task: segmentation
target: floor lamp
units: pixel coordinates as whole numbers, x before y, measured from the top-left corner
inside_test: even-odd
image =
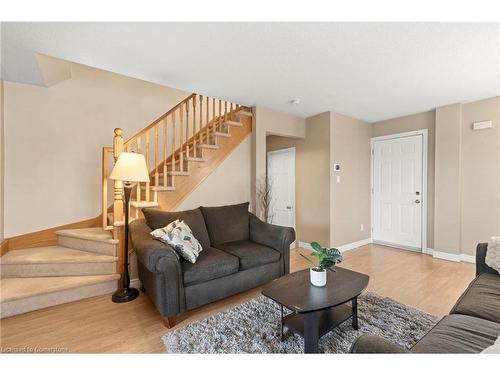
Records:
[[[129,204],[132,188],[134,183],[149,182],[149,174],[144,155],[136,153],[122,152],[119,156],[114,166],[109,178],[113,180],[119,180],[123,182],[124,194],[124,213],[125,217],[124,236],[124,251],[123,262],[124,270],[122,280],[122,287],[115,292],[112,297],[112,302],[121,303],[131,301],[138,297],[139,293],[137,289],[130,287],[128,241],[129,209]]]

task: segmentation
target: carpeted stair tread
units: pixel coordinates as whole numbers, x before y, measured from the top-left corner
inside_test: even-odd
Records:
[[[69,229],[60,230],[55,233],[59,236],[62,236],[75,238],[94,241],[107,243],[114,244],[118,243],[118,240],[112,238],[111,232],[103,229],[99,227],[93,228]]]
[[[119,279],[120,275],[116,274],[110,275],[75,276],[55,277],[42,277],[0,279],[0,301],[3,303],[8,301],[12,301],[39,295],[47,294],[81,287],[91,285],[102,283]]]
[[[0,258],[0,264],[4,265],[23,264],[52,263],[56,264],[63,263],[86,263],[109,262],[114,262],[118,259],[113,256],[105,255],[72,249],[62,246],[49,246],[45,247],[41,247],[25,249],[21,249],[9,252]]]

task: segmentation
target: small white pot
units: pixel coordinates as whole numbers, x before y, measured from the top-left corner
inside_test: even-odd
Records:
[[[310,268],[310,279],[311,283],[315,286],[322,287],[326,285],[327,279],[327,275],[326,270],[321,271],[317,271],[312,268]]]

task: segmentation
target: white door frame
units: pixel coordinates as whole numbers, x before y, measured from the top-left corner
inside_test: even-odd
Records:
[[[371,233],[373,237],[373,195],[374,189],[373,182],[374,142],[378,141],[385,140],[409,137],[417,135],[422,135],[422,139],[423,143],[422,148],[422,193],[421,197],[422,207],[422,224],[421,232],[422,236],[421,241],[421,250],[423,254],[427,253],[427,171],[428,167],[427,163],[428,157],[428,129],[421,129],[413,131],[393,134],[375,137],[371,137],[371,143],[370,180],[370,191],[371,213]],[[372,237],[372,242],[377,243],[373,238]],[[410,250],[415,250],[411,248],[406,248]],[[405,248],[404,246],[400,246],[398,247]]]
[[[294,147],[288,147],[290,148],[286,148],[273,151],[268,151],[266,155],[266,184],[268,180],[268,161],[269,155],[283,153],[287,152],[291,152],[293,157],[293,162],[294,166],[293,171],[293,191],[292,189],[293,197],[293,227],[296,231],[296,195],[295,191],[296,179],[296,148]]]

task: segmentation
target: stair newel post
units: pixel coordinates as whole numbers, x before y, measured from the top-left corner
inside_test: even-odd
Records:
[[[192,105],[193,103],[193,109],[192,134],[193,142],[192,147],[192,151],[193,157],[196,157],[196,136],[195,138],[196,132],[196,113],[197,99],[196,94],[193,98]]]
[[[189,131],[190,127],[189,118],[189,99],[186,103],[186,134],[185,139],[186,139],[185,143],[186,147],[186,151],[185,156],[188,157],[190,148],[189,145]]]
[[[114,183],[113,212],[113,238],[118,240],[117,249],[117,255],[118,259],[117,264],[117,271],[120,275],[123,274],[123,265],[124,241],[122,241],[123,231],[123,216],[124,210],[123,197],[123,185],[122,181],[115,180]],[[114,162],[115,164],[119,156],[123,152],[124,146],[124,141],[122,136],[123,132],[121,128],[114,128],[113,149],[113,154]],[[114,225],[119,222],[122,225]]]
[[[123,183],[120,181],[114,180],[114,191],[113,214],[113,222],[123,221]],[[113,149],[113,154],[114,162],[115,164],[119,156],[123,152],[124,144],[122,134],[123,132],[121,128],[114,128]]]
[[[184,129],[183,114],[184,104],[183,102],[180,106],[179,118],[180,126],[180,146],[179,165],[179,170],[183,172],[183,148],[184,140],[183,142],[184,136]]]

